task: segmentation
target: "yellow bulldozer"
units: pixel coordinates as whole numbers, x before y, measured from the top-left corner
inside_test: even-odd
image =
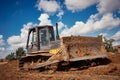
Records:
[[[74,65],[73,63],[76,62],[78,62],[74,64],[76,65],[85,64],[94,65],[92,64],[93,62],[97,65],[101,64],[100,63],[100,60],[103,60],[107,58],[107,55],[104,53],[106,52],[102,41],[102,36],[95,37],[83,36],[71,36],[61,37],[60,39],[58,32],[58,24],[56,24],[56,30],[55,30],[54,30],[53,26],[47,25],[41,26],[37,26],[33,28],[30,28],[28,32],[27,45],[26,44],[27,54],[28,52],[27,56],[23,56],[19,61],[19,65],[20,69],[28,70],[33,69],[49,70],[50,69],[57,70],[55,69],[65,68],[66,65]],[[67,70],[68,68],[70,66],[67,66]],[[54,31],[56,31],[57,32],[55,33]],[[56,36],[54,35],[56,34]]]

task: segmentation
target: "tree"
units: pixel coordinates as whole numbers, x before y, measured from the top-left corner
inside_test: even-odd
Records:
[[[10,53],[12,54],[8,54],[6,57],[7,60],[12,61],[10,60],[15,60],[15,53]]]
[[[113,47],[112,43],[116,40],[112,39],[109,39],[109,40],[104,37],[104,44],[105,48],[107,51],[108,52],[116,52],[117,50],[113,48]]]
[[[22,57],[20,56],[25,56],[26,54],[24,49],[22,48],[24,47],[20,47],[14,52],[13,52],[5,57],[7,58],[5,59],[12,61],[10,60],[20,59]]]
[[[20,56],[25,56],[26,54],[23,48],[24,47],[19,47],[16,51],[16,57],[15,55],[16,59],[20,59],[22,57]]]

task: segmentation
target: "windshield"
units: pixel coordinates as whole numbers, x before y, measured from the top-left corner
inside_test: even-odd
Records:
[[[49,41],[47,35],[47,30],[46,29],[42,29],[40,33],[41,36],[41,40],[40,38],[42,46],[44,46],[48,45]]]

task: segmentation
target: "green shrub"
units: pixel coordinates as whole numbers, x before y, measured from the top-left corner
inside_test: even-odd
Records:
[[[10,60],[20,59],[22,57],[20,56],[25,56],[26,54],[24,49],[22,48],[24,47],[19,47],[15,52],[11,52],[13,53],[7,55],[6,58],[6,59],[12,61]]]
[[[112,44],[114,41],[114,39],[106,39],[104,36],[104,44],[105,48],[107,51],[108,52],[117,52],[117,49],[114,49]]]
[[[15,53],[10,53],[12,54],[8,54],[6,57],[7,60],[12,61],[10,60],[15,60]]]

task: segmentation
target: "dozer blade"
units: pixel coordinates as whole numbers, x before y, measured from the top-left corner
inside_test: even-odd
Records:
[[[104,53],[106,52],[103,45],[102,40],[102,36],[97,37],[93,37],[79,36],[72,36],[68,37],[63,37],[61,40],[61,47],[59,51],[57,51],[59,52],[49,58],[46,62],[38,64],[38,65],[33,68],[38,68],[53,64],[53,63],[57,63],[62,61],[71,62],[83,60],[89,60],[99,58],[107,58],[107,57]]]

